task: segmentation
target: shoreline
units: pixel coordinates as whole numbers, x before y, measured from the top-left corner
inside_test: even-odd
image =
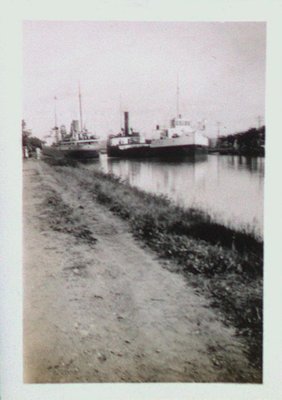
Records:
[[[209,155],[210,154],[217,153],[220,155],[229,155],[243,157],[251,158],[252,157],[258,157],[265,158],[265,151],[261,151],[253,152],[247,151],[249,152],[240,151],[232,149],[211,148],[210,148],[208,150]]]
[[[208,213],[192,208],[187,210],[175,205],[164,196],[151,194],[131,186],[116,176],[99,171],[91,171],[82,170],[93,178],[92,187],[87,187],[97,202],[102,204],[115,214],[129,223],[130,229],[136,239],[140,240],[161,258],[173,261],[177,266],[174,270],[181,274],[204,293],[212,302],[213,307],[220,310],[236,329],[236,334],[247,340],[249,348],[248,353],[249,358],[254,365],[262,368],[263,295],[262,291],[263,283],[263,240],[248,232],[226,226],[213,220]],[[62,159],[58,164],[71,164],[71,168],[76,168],[77,164],[74,160]],[[205,282],[200,281],[205,277]]]
[[[229,227],[215,221],[206,213],[196,209],[184,209],[171,203],[166,197],[150,194],[123,182],[116,176],[98,171],[92,172],[95,188],[92,192],[98,202],[106,206],[112,212],[128,222],[132,233],[137,239],[142,241],[161,258],[173,261],[178,266],[173,270],[180,273],[195,287],[211,299],[213,307],[220,310],[226,317],[227,324],[232,323],[236,329],[236,335],[246,338],[249,347],[248,354],[250,361],[256,366],[262,367],[262,329],[263,311],[262,307],[263,265],[263,240],[250,233]],[[201,282],[204,276],[205,282]]]
[[[105,218],[111,219],[111,214],[122,221],[124,235],[129,229],[138,247],[143,248],[146,254],[156,254],[158,262],[162,267],[154,267],[158,272],[160,268],[173,276],[183,278],[197,296],[205,296],[223,322],[225,329],[235,327],[233,340],[246,343],[244,352],[248,353],[249,367],[235,377],[226,372],[216,378],[199,376],[192,378],[192,376],[177,378],[181,381],[203,381],[261,382],[262,310],[262,260],[263,244],[249,235],[237,232],[234,241],[234,232],[210,221],[211,220],[194,209],[188,222],[188,214],[179,207],[174,207],[164,198],[147,194],[137,189],[132,188],[113,177],[105,174],[68,166],[59,165],[47,166],[43,160],[34,166],[41,166],[46,174],[45,186],[51,178],[60,183],[61,196],[49,189],[42,198],[45,205],[48,209],[48,226],[43,226],[49,235],[50,230],[63,237],[67,233],[78,239],[83,245],[94,249],[96,245],[95,235],[87,219],[81,224],[77,212],[87,212],[92,213],[95,208],[103,207]],[[72,208],[72,196],[68,207],[60,205],[67,193],[63,187],[66,181],[70,189],[73,185],[72,193],[78,195],[78,211]],[[208,357],[218,354],[210,346]],[[101,221],[98,225],[98,230],[106,230]],[[83,274],[86,270],[75,267],[78,272]],[[132,255],[131,262],[136,263],[136,256]],[[249,377],[248,369],[252,372],[253,378]],[[222,244],[217,242],[222,235]],[[83,203],[84,196],[88,203]],[[223,361],[217,360],[220,366]],[[79,188],[79,192],[75,191],[75,187]],[[100,381],[108,381],[95,377]],[[213,230],[206,229],[209,225]],[[111,246],[115,243],[107,242]],[[44,256],[48,257],[48,250]],[[132,377],[128,381],[135,381]],[[186,295],[182,290],[184,299]],[[250,247],[254,250],[249,252]]]

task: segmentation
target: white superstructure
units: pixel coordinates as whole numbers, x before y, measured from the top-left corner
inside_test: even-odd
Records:
[[[166,129],[159,129],[159,139],[153,139],[151,143],[152,148],[162,147],[181,146],[197,146],[208,147],[208,138],[204,134],[205,127],[204,123],[198,123],[197,126],[193,126],[190,120],[186,119],[180,115],[177,117],[172,119],[170,124],[170,128]]]

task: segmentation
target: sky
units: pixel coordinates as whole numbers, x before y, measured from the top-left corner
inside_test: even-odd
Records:
[[[220,121],[220,134],[228,134],[259,126],[258,116],[264,124],[265,106],[266,23],[260,22],[155,22],[49,21],[23,21],[23,118],[36,137],[44,138],[55,124],[55,102],[58,126],[63,124],[69,129],[72,119],[79,119],[78,87],[81,86],[83,119],[87,129],[103,138],[112,133],[118,133],[123,123],[122,111],[129,111],[130,126],[150,138],[156,125],[168,126],[170,119],[177,115],[177,80],[179,85],[179,112],[193,122],[206,120],[206,134],[210,137],[216,137]]]

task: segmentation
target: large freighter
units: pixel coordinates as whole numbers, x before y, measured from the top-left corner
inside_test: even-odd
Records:
[[[125,111],[125,127],[120,134],[109,137],[107,145],[107,153],[109,157],[132,158],[176,158],[193,157],[198,155],[207,153],[208,145],[208,139],[203,133],[205,128],[204,124],[198,123],[197,127],[193,127],[190,121],[179,116],[171,120],[171,125],[169,129],[160,129],[157,127],[156,132],[159,136],[159,139],[147,140],[138,133],[128,129],[128,113]]]
[[[171,120],[170,128],[160,130],[157,126],[157,129],[160,133],[160,138],[151,141],[150,146],[150,157],[163,157],[176,158],[196,155],[206,153],[208,148],[208,138],[204,135],[205,125],[202,123],[198,123],[198,125],[193,127],[190,121],[184,118],[181,115]]]
[[[177,76],[177,85],[176,98],[177,102],[176,106],[177,116],[170,121],[170,127],[167,129],[160,129],[158,125],[155,132],[159,137],[156,139],[146,140],[136,133],[129,134],[128,123],[128,112],[125,112],[125,127],[121,134],[110,137],[107,146],[107,152],[109,156],[128,158],[145,158],[149,157],[154,158],[173,158],[177,159],[187,157],[192,158],[199,155],[203,155],[207,154],[209,143],[208,137],[204,134],[205,128],[205,123],[201,122],[194,124],[189,120],[182,117],[179,113],[179,85]]]

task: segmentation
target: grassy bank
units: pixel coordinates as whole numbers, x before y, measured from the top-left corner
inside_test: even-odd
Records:
[[[72,172],[80,178],[80,190],[88,190],[93,196],[93,200],[102,204],[115,214],[127,221],[134,236],[143,242],[165,260],[170,259],[177,265],[177,272],[183,273],[199,293],[203,293],[210,298],[213,306],[218,308],[225,316],[225,322],[236,327],[237,334],[247,340],[249,347],[248,355],[250,360],[257,368],[261,368],[262,360],[262,290],[263,268],[263,243],[259,241],[252,235],[226,227],[212,220],[210,216],[196,209],[186,210],[171,203],[167,198],[146,193],[123,182],[117,177],[97,171],[91,171],[73,168]],[[57,171],[69,171],[71,167],[55,166]]]

